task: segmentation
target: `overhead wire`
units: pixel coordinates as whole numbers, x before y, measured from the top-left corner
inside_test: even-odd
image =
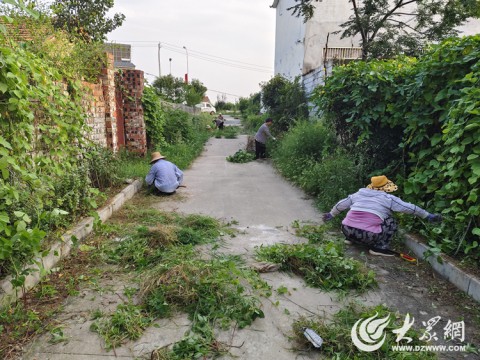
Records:
[[[266,66],[253,64],[236,60],[226,58],[201,52],[188,48],[188,56],[209,62],[240,69],[245,70],[267,73],[273,74],[273,70]],[[113,41],[120,43],[135,43],[146,44],[144,45],[132,45],[132,47],[157,47],[160,43],[160,47],[176,53],[183,54],[185,50],[183,47],[163,42],[145,41]]]
[[[266,66],[258,65],[213,55],[198,51],[188,48],[188,56],[209,62],[240,69],[272,74],[273,70]],[[161,48],[180,54],[185,54],[185,47],[171,44],[165,42],[145,41],[138,40],[134,41],[126,41],[112,40],[113,43],[134,43],[145,44],[143,45],[130,45],[133,47],[147,47],[156,48],[160,45]],[[228,95],[240,98],[244,97],[242,96],[212,89],[208,89],[208,90],[216,93]],[[152,76],[156,78],[159,76],[157,75],[145,72],[145,74]]]

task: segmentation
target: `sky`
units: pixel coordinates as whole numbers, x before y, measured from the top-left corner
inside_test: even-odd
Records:
[[[247,97],[260,90],[259,83],[269,81],[273,76],[275,32],[275,9],[270,8],[274,0],[115,0],[115,4],[108,14],[110,18],[115,13],[123,13],[126,17],[122,25],[107,35],[108,41],[132,45],[131,61],[137,69],[145,72],[145,78],[151,83],[160,74],[183,78],[187,72],[187,58],[189,80],[198,79],[208,88],[207,94],[213,104],[225,93],[228,102],[238,101],[239,97]],[[158,59],[160,51],[160,69]]]

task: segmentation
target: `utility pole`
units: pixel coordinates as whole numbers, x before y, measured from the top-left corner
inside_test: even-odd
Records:
[[[161,65],[160,56],[161,42],[159,42],[158,45],[158,59],[159,73],[159,77],[161,77]]]
[[[169,58],[170,66],[170,76],[171,74],[171,66],[172,58]]]
[[[185,49],[186,53],[187,70],[187,73],[185,75],[185,82],[187,85],[189,81],[189,77],[188,60],[188,51],[186,47],[187,46],[183,46],[183,49]]]

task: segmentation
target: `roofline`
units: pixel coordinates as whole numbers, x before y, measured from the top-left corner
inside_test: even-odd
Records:
[[[276,8],[278,6],[279,0],[274,0],[272,5],[269,7],[273,8]]]

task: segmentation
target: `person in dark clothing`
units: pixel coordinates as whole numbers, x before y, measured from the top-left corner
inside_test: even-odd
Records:
[[[219,130],[223,130],[224,126],[224,122],[225,120],[221,113],[220,113],[218,117],[214,120],[214,122],[216,126]]]
[[[261,125],[257,132],[255,136],[255,159],[266,159],[266,143],[268,138],[275,140],[277,139],[270,133],[269,127],[272,125],[273,121],[271,118],[267,118],[264,124]]]

